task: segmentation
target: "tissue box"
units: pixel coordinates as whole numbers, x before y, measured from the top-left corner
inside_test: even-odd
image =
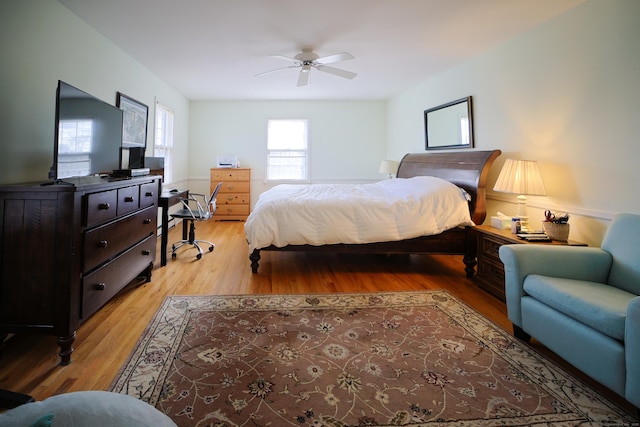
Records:
[[[491,216],[491,226],[495,228],[502,229],[510,229],[511,227],[511,219],[509,218],[502,219],[501,217],[495,216]]]

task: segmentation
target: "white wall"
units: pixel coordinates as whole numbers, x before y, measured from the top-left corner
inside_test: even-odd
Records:
[[[640,0],[590,0],[552,20],[389,100],[388,105],[388,157],[399,159],[405,152],[424,151],[423,110],[468,95],[473,95],[475,140],[477,149],[501,149],[503,153],[494,166],[488,182],[492,189],[505,157],[538,160],[547,192],[547,197],[529,197],[529,214],[535,220],[541,219],[544,208],[567,210],[572,216],[570,238],[598,246],[611,216],[617,212],[640,213],[640,201],[636,195],[640,174]],[[488,202],[489,215],[499,210],[509,214],[517,211],[511,194],[495,193]]]
[[[190,152],[191,186],[205,192],[209,190],[209,168],[216,167],[217,155],[237,154],[241,167],[252,167],[252,199],[254,203],[259,194],[267,188],[265,181],[267,120],[273,118],[308,118],[310,130],[310,182],[341,182],[379,180],[384,178],[377,170],[386,153],[386,103],[382,101],[350,101],[346,102],[320,101],[193,101],[190,105]]]
[[[0,107],[1,138],[0,183],[46,180],[53,155],[56,80],[61,79],[114,105],[117,90],[150,105],[152,112],[155,98],[176,111],[176,180],[190,186],[189,178],[208,191],[208,172],[218,154],[238,154],[243,165],[254,168],[254,197],[263,189],[266,119],[292,116],[307,117],[311,120],[312,181],[362,181],[382,178],[377,172],[380,159],[400,159],[405,153],[424,151],[423,110],[468,95],[473,95],[475,140],[477,149],[502,148],[503,154],[493,169],[488,183],[492,186],[505,157],[538,159],[549,196],[530,198],[530,214],[540,217],[544,208],[567,209],[572,215],[572,238],[597,245],[613,212],[640,212],[635,183],[640,182],[640,140],[640,0],[590,0],[536,28],[385,102],[214,101],[189,103],[187,99],[54,0],[11,0],[0,2],[0,92],[3,101]],[[511,196],[497,193],[489,199],[489,211],[515,212]],[[153,113],[150,118],[149,144],[153,135]]]
[[[184,180],[187,176],[188,124],[189,109],[188,100],[85,23],[58,2],[50,0],[9,0],[0,2],[0,93],[2,98],[0,120],[2,132],[0,164],[0,183],[11,183],[46,180],[53,160],[56,83],[62,80],[115,106],[117,91],[121,92],[150,106],[148,147],[153,143],[154,109],[155,97],[176,112],[175,134],[176,142],[176,178]]]

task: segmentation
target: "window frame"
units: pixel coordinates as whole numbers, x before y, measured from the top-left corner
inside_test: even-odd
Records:
[[[156,100],[155,104],[154,127],[154,136],[153,157],[162,157],[164,160],[164,173],[163,180],[166,185],[174,182],[173,165],[174,150],[175,130],[175,112],[170,108]],[[159,128],[159,122],[158,117],[160,113],[165,113],[170,120],[168,120],[164,129]],[[163,131],[164,137],[158,135],[159,131]],[[158,150],[161,150],[163,155],[158,155]],[[158,144],[159,138],[164,143]]]
[[[265,182],[270,183],[306,183],[310,182],[311,170],[311,147],[310,128],[311,126],[309,117],[275,117],[267,119],[266,128],[265,161]],[[272,121],[288,121],[305,122],[305,128],[306,146],[303,150],[298,148],[292,149],[273,149],[269,148],[269,126]],[[270,178],[270,166],[271,152],[290,152],[288,153],[302,152],[304,160],[306,164],[304,177],[300,178]],[[278,156],[281,157],[288,157],[286,156]]]

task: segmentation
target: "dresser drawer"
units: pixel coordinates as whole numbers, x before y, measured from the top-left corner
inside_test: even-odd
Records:
[[[84,226],[90,226],[102,223],[115,218],[117,214],[117,208],[118,194],[116,190],[107,191],[88,194],[85,198],[85,205]]]
[[[80,317],[87,318],[101,307],[110,299],[134,279],[146,268],[154,262],[156,241],[155,236],[151,236],[133,247],[94,272],[86,276],[82,282],[82,303]]]
[[[139,198],[140,202],[139,204],[141,208],[157,204],[159,195],[159,187],[158,182],[151,182],[153,183],[141,184],[140,189]]]
[[[218,205],[223,204],[249,204],[250,200],[250,194],[246,193],[242,193],[238,194],[234,193],[224,193],[218,195],[217,200]]]
[[[146,208],[115,221],[95,228],[84,233],[84,261],[83,272],[87,272],[121,252],[130,246],[150,235],[154,235],[157,225],[157,216],[155,207],[151,206]]]
[[[220,181],[250,181],[250,169],[245,169],[230,168],[226,169],[211,169],[211,180],[219,182]]]
[[[250,193],[250,182],[235,182],[231,181],[229,182],[224,182],[220,189],[220,194],[229,193]]]
[[[117,208],[117,216],[123,215],[134,211],[139,208],[139,202],[140,186],[131,186],[118,189],[117,192],[118,201]]]
[[[220,216],[229,215],[234,216],[239,215],[243,215],[245,216],[249,214],[249,205],[237,205],[229,204],[227,205],[218,205],[217,208],[216,215]]]

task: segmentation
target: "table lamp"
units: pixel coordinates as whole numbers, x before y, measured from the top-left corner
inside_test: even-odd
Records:
[[[380,173],[388,174],[388,178],[390,179],[394,176],[397,171],[399,163],[397,161],[389,160],[383,160],[380,165],[379,172]]]
[[[546,193],[539,170],[538,165],[536,161],[507,159],[504,164],[494,187],[494,191],[518,194],[518,216],[523,224],[528,223],[527,204],[527,200],[526,195],[546,195]]]

